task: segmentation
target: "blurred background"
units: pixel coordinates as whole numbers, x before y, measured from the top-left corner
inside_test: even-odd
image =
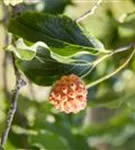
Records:
[[[86,150],[135,150],[135,70],[135,57],[126,68],[118,74],[97,86],[95,88],[89,89],[88,105],[86,109],[77,114],[70,114],[58,113],[48,102],[48,95],[51,87],[46,87],[36,86],[26,79],[28,84],[21,91],[18,101],[18,106],[6,146],[6,150]],[[97,9],[93,15],[88,17],[80,23],[88,32],[96,37],[104,44],[106,49],[112,49],[126,45],[135,42],[135,0],[103,0],[101,6]],[[0,138],[4,129],[7,113],[10,105],[9,101],[15,81],[15,78],[10,57],[10,53],[2,50],[5,45],[7,29],[6,28],[8,20],[2,20],[5,18],[7,9],[10,9],[9,6],[0,5],[0,20],[4,21],[0,22],[0,96]],[[43,0],[32,4],[30,0],[22,4],[23,11],[32,10],[41,11],[44,13],[61,14],[65,14],[69,16],[73,19],[77,18],[92,7],[95,4],[96,0]],[[88,76],[86,82],[94,80],[112,71],[120,65],[131,51],[128,51],[111,58],[99,64],[93,74]],[[124,21],[125,16],[129,16],[130,17]]]

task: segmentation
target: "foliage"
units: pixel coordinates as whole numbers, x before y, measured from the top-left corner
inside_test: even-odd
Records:
[[[87,38],[79,28],[77,24],[72,21],[72,20],[65,16],[58,17],[51,15],[45,15],[41,13],[26,13],[16,19],[12,20],[9,25],[9,31],[30,41],[31,42],[37,42],[37,40],[41,40],[41,41],[46,43],[49,47],[50,51],[46,48],[42,48],[42,45],[46,45],[44,44],[38,43],[39,46],[36,47],[36,54],[35,58],[30,61],[19,60],[18,65],[23,71],[27,76],[29,78],[34,82],[41,85],[47,85],[51,84],[55,81],[61,76],[65,74],[69,74],[74,73],[79,75],[79,76],[83,75],[88,72],[91,67],[90,61],[94,60],[94,54],[101,52],[101,53],[105,51],[101,43],[93,37]],[[36,35],[37,36],[31,36],[30,32]],[[33,22],[32,27],[30,27],[30,22]],[[91,54],[85,54],[85,51],[89,52]],[[57,27],[60,30],[56,30]],[[44,28],[43,26],[44,23]],[[24,59],[25,55],[23,58]]]

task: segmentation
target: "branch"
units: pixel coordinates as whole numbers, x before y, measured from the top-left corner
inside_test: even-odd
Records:
[[[108,79],[116,74],[124,68],[130,61],[134,55],[135,53],[135,47],[134,45],[134,50],[133,51],[127,60],[119,67],[113,72],[97,80],[93,82],[88,84],[87,87],[88,88],[92,87]],[[121,48],[121,49],[116,50],[112,53],[109,55],[111,56],[116,53],[119,52],[123,51],[121,50],[124,49],[122,50],[127,50],[125,49]]]
[[[96,4],[94,5],[92,9],[89,10],[82,15],[74,21],[76,22],[77,22],[77,23],[83,20],[89,16],[89,15],[93,15],[95,12],[95,11],[99,6],[102,2],[102,0],[98,0]]]
[[[26,85],[26,83],[22,78],[21,80],[21,76],[16,66],[15,62],[15,58],[13,54],[12,55],[13,65],[16,78],[16,84],[15,89],[12,96],[11,100],[11,104],[7,120],[5,130],[3,133],[1,140],[1,145],[3,148],[7,140],[11,126],[16,110],[17,106],[17,101],[20,89],[25,85]]]
[[[84,78],[85,77],[93,71],[96,67],[96,66],[106,59],[118,53],[126,51],[130,48],[134,46],[135,43],[131,43],[131,44],[124,46],[109,52],[108,50],[108,54],[105,55],[100,58],[94,62],[93,63],[92,67],[91,68],[85,75],[81,76],[81,78]]]

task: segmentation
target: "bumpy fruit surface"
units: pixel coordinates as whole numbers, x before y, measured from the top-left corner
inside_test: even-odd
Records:
[[[62,112],[69,113],[77,113],[81,110],[82,110],[86,107],[87,101],[87,94],[88,92],[84,82],[77,76],[73,74],[65,76],[62,76],[60,80],[56,81],[56,82],[53,87],[51,92],[49,100],[51,104],[53,104],[56,109]]]

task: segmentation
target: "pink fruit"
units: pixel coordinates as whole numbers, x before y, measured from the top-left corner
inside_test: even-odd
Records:
[[[58,110],[62,112],[69,113],[77,113],[82,110],[85,109],[87,102],[87,94],[88,92],[84,82],[77,76],[73,74],[65,76],[62,76],[60,80],[56,81],[56,83],[54,85],[50,94],[49,102]]]

